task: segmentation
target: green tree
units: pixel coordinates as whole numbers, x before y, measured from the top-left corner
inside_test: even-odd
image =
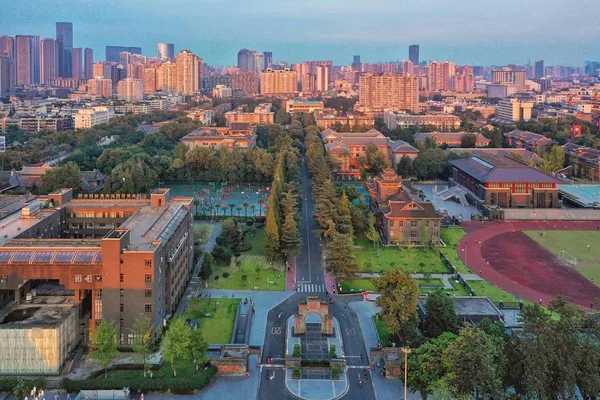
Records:
[[[460,147],[465,148],[476,148],[477,138],[476,134],[469,133],[462,135]]]
[[[436,392],[442,385],[441,381],[449,371],[441,356],[447,348],[457,337],[454,333],[446,332],[436,338],[424,344],[413,350],[408,359],[409,366],[408,371],[408,383],[410,387],[419,391],[423,399],[426,400],[429,394]]]
[[[295,214],[286,214],[284,220],[284,224],[282,225],[281,244],[281,250],[287,254],[290,255],[296,254],[298,248],[300,244],[300,233],[296,221]]]
[[[107,369],[114,357],[118,354],[117,345],[117,326],[112,322],[105,320],[101,320],[100,325],[94,329],[91,345],[92,350],[89,355],[92,359],[98,360],[104,369],[105,380],[107,377]]]
[[[345,190],[343,190],[342,195],[340,199],[339,206],[339,217],[336,224],[337,229],[340,233],[347,234],[353,234],[352,218],[350,210],[350,202],[347,195]]]
[[[364,235],[373,243],[374,249],[378,243],[380,239],[380,235],[378,230],[376,229],[375,224],[375,215],[371,212],[370,211],[367,217],[367,230]]]
[[[475,390],[476,397],[492,398],[501,395],[503,391],[500,369],[497,360],[502,350],[485,332],[477,328],[467,325],[461,329],[458,338],[450,343],[443,355],[444,362],[450,372],[446,376],[449,388],[455,396],[471,396]]]
[[[412,159],[407,155],[405,155],[400,158],[397,168],[397,172],[400,176],[405,178],[413,176],[415,174],[415,170],[414,168]]]
[[[198,371],[200,365],[206,361],[206,355],[208,348],[208,344],[204,339],[202,333],[199,329],[194,330],[192,329],[190,333],[189,352],[192,360],[196,367],[196,371]]]
[[[458,320],[454,305],[454,301],[442,290],[437,290],[428,295],[425,307],[426,312],[425,325],[425,332],[430,338],[435,338],[446,332],[457,333],[458,327]]]
[[[564,167],[565,158],[565,154],[563,148],[557,145],[556,145],[543,155],[543,160],[539,168],[545,173],[550,174],[559,170]]]
[[[386,156],[378,147],[372,144],[369,144],[366,149],[366,161],[368,165],[371,172],[375,174],[378,174],[384,170],[388,165],[388,160]]]
[[[162,345],[163,349],[162,354],[165,359],[171,366],[173,370],[173,375],[177,377],[176,366],[176,361],[179,360],[188,359],[190,355],[189,350],[192,336],[190,327],[183,317],[178,317],[172,319],[169,328],[163,337],[163,341]]]
[[[270,202],[268,206],[266,219],[266,223],[264,237],[264,242],[265,254],[271,259],[279,254],[280,246],[280,240],[279,229],[277,221],[277,214],[274,208],[274,202]]]
[[[385,271],[380,278],[374,281],[375,290],[381,295],[377,300],[377,304],[381,309],[380,315],[391,335],[398,337],[403,331],[405,337],[401,338],[404,342],[408,341],[407,326],[412,327],[415,319],[419,293],[417,281],[405,272],[399,269],[393,268]]]
[[[351,277],[356,268],[353,236],[346,234],[336,233],[331,240],[327,242],[326,251],[326,267],[327,271],[340,278],[347,277]]]
[[[204,257],[199,275],[201,279],[206,281],[207,280],[211,277],[213,272],[214,258],[212,254],[208,252],[204,253]]]
[[[291,118],[290,114],[286,112],[284,108],[281,108],[276,112],[275,117],[275,123],[282,125],[290,124]]]
[[[81,172],[78,165],[71,162],[69,162],[62,166],[55,167],[49,170],[42,176],[43,190],[48,193],[61,188],[72,188],[75,195],[81,191],[82,187],[82,179]]]
[[[447,158],[443,150],[438,148],[429,149],[425,148],[420,150],[419,154],[415,159],[413,163],[417,177],[420,179],[433,179],[442,176],[448,163]]]
[[[154,327],[149,317],[145,315],[140,315],[135,321],[131,331],[134,338],[133,350],[141,356],[144,369],[144,377],[146,377],[148,370],[148,358],[152,349],[154,337]]]

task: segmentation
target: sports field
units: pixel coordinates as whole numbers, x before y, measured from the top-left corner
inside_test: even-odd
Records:
[[[534,231],[524,231],[525,234],[556,256],[558,256],[564,250],[576,259],[576,263],[573,268],[600,287],[600,231],[540,231],[536,230]]]

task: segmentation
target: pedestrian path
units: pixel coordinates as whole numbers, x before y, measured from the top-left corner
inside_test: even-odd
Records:
[[[299,292],[312,293],[324,293],[326,290],[326,285],[324,284],[299,283],[298,283],[297,285],[297,289],[295,289]]]

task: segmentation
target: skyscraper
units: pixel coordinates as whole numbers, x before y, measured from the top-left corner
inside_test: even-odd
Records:
[[[120,62],[120,58],[119,54],[122,52],[127,52],[135,54],[142,54],[142,51],[141,47],[114,46],[106,46],[106,61]]]
[[[77,79],[81,79],[84,77],[83,54],[83,48],[73,48],[72,53],[72,77]]]
[[[17,35],[15,38],[15,52],[16,74],[16,85],[28,85],[33,83],[33,67],[34,59],[33,55],[34,49],[33,36]]]
[[[539,79],[545,76],[544,61],[545,60],[536,60],[535,63],[535,78]]]
[[[15,66],[14,58],[4,55],[0,54],[0,97],[7,97],[14,93],[15,83],[16,83]]]
[[[327,66],[323,65],[317,67],[316,80],[316,90],[319,92],[327,91],[329,88],[329,82],[330,68]]]
[[[49,81],[55,79],[58,75],[58,51],[57,40],[50,38],[42,38],[40,41],[40,84],[44,85],[49,83]]]
[[[516,85],[518,92],[525,90],[526,72],[523,70],[514,70],[509,67],[505,67],[500,70],[492,70],[492,84],[509,84]]]
[[[180,94],[189,95],[198,92],[199,88],[199,79],[200,75],[199,70],[199,58],[189,50],[183,50],[175,57],[176,71],[177,69],[176,89]]]
[[[163,59],[168,59],[173,60],[175,56],[174,49],[174,44],[164,43],[158,43],[157,48],[157,54],[158,58]]]
[[[451,78],[455,75],[456,71],[456,65],[448,61],[441,63],[434,61],[427,66],[427,87],[428,91],[449,90]]]
[[[73,38],[73,24],[70,22],[56,22],[56,37],[58,48],[58,60],[59,76],[63,78],[72,78],[72,60]]]
[[[84,53],[84,75],[85,79],[90,79],[94,76],[93,73],[93,49],[89,48],[85,48]]]
[[[419,45],[414,44],[416,45],[410,45],[409,48],[409,59],[415,66],[419,65]]]
[[[270,67],[270,66],[273,62],[273,57],[272,52],[268,51],[270,52],[263,52],[264,56],[264,65],[263,69],[266,69]]]
[[[360,72],[362,71],[362,67],[360,55],[354,55],[353,57],[353,61],[351,66],[354,71]]]
[[[14,58],[15,52],[15,38],[10,36],[2,35],[4,36],[0,36],[0,55],[5,55],[9,57]]]
[[[362,73],[359,79],[359,105],[374,110],[381,110],[388,108],[395,110],[407,110],[413,112],[419,112],[419,100],[417,78],[415,75],[406,74]]]
[[[264,70],[265,62],[265,54],[254,50],[245,49],[241,49],[238,53],[238,69],[245,71],[251,71],[259,73]]]

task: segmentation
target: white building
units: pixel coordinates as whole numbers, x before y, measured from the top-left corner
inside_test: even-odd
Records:
[[[216,86],[213,90],[213,97],[218,98],[231,98],[233,95],[233,90],[225,85],[216,85]]]
[[[520,101],[517,99],[512,98],[510,99],[506,99],[499,102],[496,108],[496,112],[495,117],[499,120],[509,122],[522,120],[527,121],[531,119],[531,114],[533,106],[533,102]]]
[[[132,102],[137,102],[143,100],[144,94],[144,87],[143,80],[141,79],[126,78],[118,82],[117,91],[118,96],[120,99]]]
[[[113,111],[107,107],[95,107],[91,109],[81,109],[78,113],[74,115],[74,119],[75,129],[87,129],[99,124],[108,123],[114,115]]]

